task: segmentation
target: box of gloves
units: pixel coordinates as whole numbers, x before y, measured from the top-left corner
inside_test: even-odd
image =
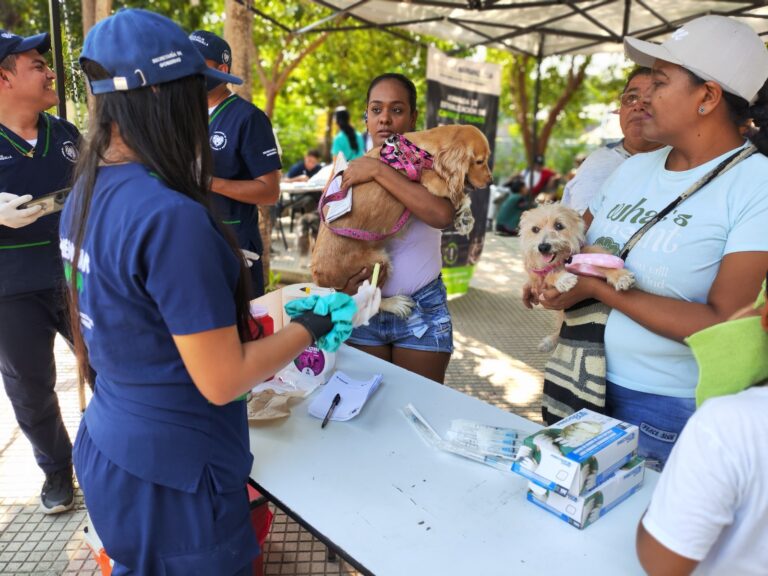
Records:
[[[518,451],[512,470],[544,489],[562,496],[578,497],[586,494],[607,480],[636,454],[638,441],[638,427],[586,409],[582,409],[562,420],[527,437]]]
[[[606,481],[579,497],[565,496],[531,483],[527,496],[529,501],[554,514],[577,528],[582,529],[591,524],[622,502],[641,488],[644,477],[644,458],[634,457],[617,471]]]

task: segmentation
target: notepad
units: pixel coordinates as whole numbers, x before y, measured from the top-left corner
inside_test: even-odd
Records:
[[[347,421],[358,415],[367,401],[378,387],[382,379],[382,374],[374,374],[369,380],[356,380],[338,370],[322,388],[309,406],[309,414],[319,419],[323,419],[336,394],[340,394],[341,400],[332,413],[331,420],[338,421]]]
[[[352,210],[352,190],[351,187],[342,198],[327,203],[328,208],[325,217],[327,223],[330,223]],[[337,180],[336,186],[332,183],[329,187],[328,191],[335,189],[340,190],[341,186],[341,174],[347,167],[348,163],[342,152],[339,152],[336,158],[334,166],[334,180]]]

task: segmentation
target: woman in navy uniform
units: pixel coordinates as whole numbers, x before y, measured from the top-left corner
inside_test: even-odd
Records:
[[[209,113],[209,141],[213,157],[212,204],[218,217],[235,232],[240,247],[244,252],[250,270],[252,283],[251,298],[264,295],[263,267],[260,258],[263,248],[259,227],[258,205],[274,205],[279,197],[281,160],[270,120],[262,110],[230,91],[226,82],[208,77],[206,83]],[[231,69],[231,50],[227,42],[211,32],[199,30],[190,34],[190,39],[206,61],[208,66],[228,74]]]
[[[55,78],[43,55],[51,48],[48,33],[24,38],[0,29],[0,373],[20,428],[32,445],[37,464],[47,476],[41,492],[41,508],[44,513],[60,513],[73,507],[72,446],[64,425],[55,389],[56,375],[53,349],[56,332],[68,339],[70,333],[62,287],[62,266],[58,246],[59,212],[42,216],[40,206],[24,208],[23,204],[30,200],[69,186],[78,151],[79,134],[74,125],[44,112],[59,102],[53,86]]]
[[[243,345],[242,339],[247,327],[247,274],[243,258],[231,234],[213,217],[207,197],[210,173],[204,76],[235,83],[240,80],[208,67],[183,31],[169,19],[144,10],[123,10],[93,26],[85,41],[80,61],[95,96],[88,143],[76,175],[76,183],[61,219],[61,249],[69,265],[72,314],[81,321],[75,347],[82,367],[87,356],[99,373],[96,390],[79,430],[74,451],[75,466],[93,525],[115,563],[113,574],[216,575],[246,574],[259,549],[250,524],[245,484],[252,464],[244,395],[254,383],[276,372],[318,337],[333,329],[331,317],[305,313],[276,335]]]

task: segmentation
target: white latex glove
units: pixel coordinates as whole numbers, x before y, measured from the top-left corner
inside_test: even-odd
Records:
[[[260,255],[254,252],[248,250],[242,249],[242,252],[245,258],[246,264],[248,268],[252,267],[254,263],[260,259]]]
[[[381,291],[379,287],[373,288],[368,280],[365,280],[360,286],[356,294],[352,298],[355,302],[357,306],[357,311],[352,319],[352,325],[356,328],[362,325],[368,325],[370,319],[379,312],[381,301]]]
[[[35,222],[42,214],[43,207],[39,206],[23,209],[18,209],[18,206],[26,202],[30,201],[33,197],[29,194],[21,196],[5,192],[0,192],[0,225],[6,226],[12,228],[20,228],[26,226]]]

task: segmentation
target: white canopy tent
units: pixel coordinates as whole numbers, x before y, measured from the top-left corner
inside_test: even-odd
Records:
[[[736,17],[748,23],[762,35],[768,34],[768,2],[737,0],[406,0],[313,0],[335,12],[332,16],[298,31],[304,33],[359,28],[399,29],[449,40],[465,46],[489,46],[535,56],[566,54],[583,54],[620,50],[624,36],[635,36],[646,39],[654,39],[665,35],[689,20],[705,14],[718,14]],[[347,14],[359,22],[351,26],[333,26],[331,20]]]

